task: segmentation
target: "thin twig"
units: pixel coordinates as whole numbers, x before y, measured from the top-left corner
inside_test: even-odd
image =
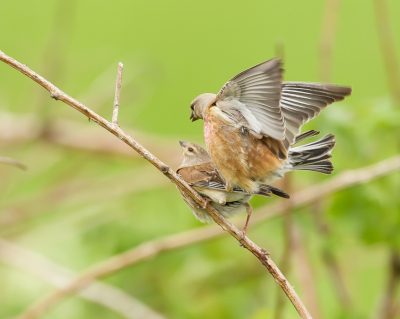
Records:
[[[334,47],[339,16],[340,0],[325,0],[325,7],[323,21],[321,29],[319,53],[319,78],[321,82],[329,83],[333,82],[333,76],[332,72]],[[351,300],[346,288],[344,282],[338,263],[333,253],[330,248],[324,246],[322,253],[322,258],[324,261],[326,266],[330,272],[334,287],[343,308],[345,309],[349,309],[351,305]],[[323,211],[321,210],[323,197],[318,201],[316,201],[312,208],[314,213],[318,231],[321,236],[326,238],[330,235],[329,226],[323,219]]]
[[[50,92],[50,96],[56,100],[60,100],[74,108],[99,125],[106,129],[124,142],[129,145],[144,158],[152,164],[174,183],[180,189],[189,195],[200,205],[204,206],[206,201],[171,169],[118,127],[109,122],[91,110],[62,91],[26,66],[22,64],[0,51],[0,60],[11,66],[30,78],[42,86]],[[216,223],[238,240],[247,249],[256,256],[267,269],[282,288],[298,312],[301,318],[311,318],[306,308],[297,294],[265,250],[259,247],[246,237],[242,239],[242,232],[237,229],[233,224],[228,221],[216,210],[212,207],[208,206],[207,211],[212,217]],[[52,305],[72,290],[81,288],[88,283],[85,281],[78,281],[78,287],[74,286],[62,290],[58,290],[50,294],[30,307],[20,318],[36,318],[46,311]]]
[[[61,289],[75,277],[75,273],[67,268],[63,267],[36,253],[14,244],[3,239],[0,239],[0,261],[12,267],[15,267],[32,274],[42,279],[52,285]],[[112,310],[129,319],[160,319],[165,318],[140,301],[134,298],[117,288],[98,281],[95,281],[77,293],[78,295],[85,299],[99,304]]]
[[[283,251],[279,265],[282,272],[288,276],[291,266],[292,258],[292,253],[294,245],[293,221],[292,216],[292,201],[285,201],[283,204],[285,208],[284,208],[282,212],[284,240],[284,246]],[[276,319],[280,319],[285,317],[285,313],[284,309],[285,305],[285,299],[283,295],[278,292],[275,306],[274,317]],[[283,40],[281,38],[275,42],[276,55],[280,57],[282,62],[284,63],[285,57],[285,48]],[[291,195],[292,192],[292,182],[291,175],[287,175],[282,182],[283,183],[282,188]]]
[[[82,287],[97,278],[105,276],[131,265],[153,258],[163,252],[174,250],[190,245],[215,238],[224,234],[216,224],[176,234],[158,238],[141,244],[134,248],[93,265],[82,272],[80,276],[71,281],[65,288],[70,293]],[[400,170],[400,155],[391,158],[366,167],[351,171],[345,172],[327,181],[308,188],[302,191],[297,192],[291,196],[290,202],[291,208],[298,208],[318,200],[322,197],[334,192],[350,187],[357,184],[366,183],[396,170]],[[288,204],[286,200],[286,202],[270,205],[260,210],[257,210],[253,217],[253,221],[248,227],[252,227],[260,222],[282,215]],[[241,220],[234,223],[238,225],[244,225]]]
[[[307,255],[306,247],[303,236],[298,226],[294,225],[293,224],[294,246],[293,252],[296,258],[293,263],[297,265],[295,269],[301,285],[304,297],[307,301],[308,307],[313,315],[313,318],[318,319],[322,318],[319,307],[318,296],[316,289],[315,276]]]
[[[284,237],[284,246],[283,251],[279,265],[282,272],[288,276],[292,263],[292,254],[294,246],[293,220],[292,216],[293,202],[291,201],[287,201],[282,204],[285,206],[282,212],[283,229]],[[285,318],[284,312],[285,300],[283,294],[277,294],[276,304],[275,305],[274,318],[276,319]],[[292,193],[291,180],[291,175],[285,177],[283,181],[283,188],[286,192],[290,194]]]
[[[396,50],[393,36],[392,31],[390,24],[390,18],[387,0],[374,0],[377,25],[380,43],[385,65],[388,84],[390,88],[391,94],[394,101],[397,105],[400,105],[400,73],[398,61],[398,55],[396,54]]]
[[[331,83],[332,81],[332,72],[333,52],[338,20],[340,4],[340,0],[325,0],[325,7],[323,21],[321,29],[319,52],[319,77],[322,82]]]
[[[330,277],[332,281],[337,295],[341,305],[343,309],[350,309],[352,304],[350,295],[345,284],[345,282],[336,257],[333,251],[328,245],[324,245],[322,249],[322,258],[324,262],[330,273]],[[321,201],[316,201],[312,208],[314,219],[316,223],[318,233],[326,240],[330,237],[331,231],[328,224],[324,218],[324,212],[322,209],[322,205]]]
[[[4,157],[0,156],[0,163],[8,164],[19,168],[23,170],[25,170],[28,168],[25,165],[13,159],[8,157]]]
[[[118,67],[118,71],[116,85],[115,95],[114,106],[113,110],[112,123],[117,126],[118,126],[118,119],[119,103],[121,88],[122,82],[123,68],[123,64],[120,62],[119,61]]]
[[[392,29],[390,23],[390,15],[387,0],[374,0],[376,20],[380,43],[386,69],[387,80],[393,102],[395,103],[397,107],[400,107],[400,72],[398,60],[398,56],[396,53],[396,48]],[[394,304],[395,293],[395,289],[400,279],[400,257],[398,253],[392,250],[390,276],[386,290],[385,296],[379,311],[378,318],[387,319],[395,318],[397,310]]]
[[[393,250],[391,252],[389,267],[390,268],[389,272],[389,276],[386,289],[385,295],[382,301],[377,318],[382,319],[394,319],[396,312],[395,300],[396,288],[398,286],[400,279],[400,255],[397,251]]]

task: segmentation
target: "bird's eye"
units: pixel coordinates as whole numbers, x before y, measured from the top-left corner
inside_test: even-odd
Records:
[[[192,105],[191,104],[190,108],[193,112],[194,110],[194,106]]]
[[[193,148],[191,148],[187,149],[191,152],[193,152]]]

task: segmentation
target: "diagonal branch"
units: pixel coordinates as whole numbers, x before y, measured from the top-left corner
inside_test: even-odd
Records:
[[[91,266],[82,272],[80,276],[76,278],[65,287],[70,293],[93,281],[97,278],[105,276],[129,266],[153,258],[161,253],[177,249],[208,240],[213,239],[224,234],[222,233],[217,225],[212,225],[162,237],[143,243],[136,247]],[[400,154],[394,157],[360,169],[345,172],[327,181],[297,192],[292,195],[290,200],[280,203],[271,205],[256,211],[253,217],[253,222],[248,227],[252,227],[260,222],[284,215],[288,205],[293,209],[301,207],[316,201],[327,195],[347,188],[358,184],[362,184],[390,173],[396,170],[400,170]],[[244,224],[241,220],[234,223],[240,225]]]
[[[0,60],[19,71],[39,84],[49,91],[52,98],[59,100],[69,105],[116,136],[132,148],[164,174],[168,178],[180,189],[186,193],[202,206],[206,203],[204,199],[170,168],[118,127],[114,125],[62,91],[26,66],[22,64],[0,51]],[[260,260],[260,261],[268,270],[274,278],[276,282],[280,285],[302,318],[311,318],[300,298],[272,260],[266,250],[259,247],[246,237],[242,239],[240,231],[231,223],[219,214],[217,210],[210,206],[207,210],[217,224],[227,231],[240,242],[247,249]],[[78,289],[83,287],[88,283],[85,281],[80,281],[78,287],[74,286],[62,290],[58,290],[52,293],[40,300],[26,311],[20,318],[36,318],[64,296],[74,289]]]
[[[19,168],[23,170],[26,170],[27,168],[25,165],[13,159],[8,157],[4,157],[0,156],[0,163],[8,164]]]
[[[0,238],[0,261],[11,266],[33,274],[52,285],[61,289],[74,278],[74,272],[55,263],[40,255]],[[164,317],[157,313],[140,301],[132,297],[121,290],[101,282],[94,281],[89,285],[78,293],[81,297],[104,306],[118,313],[128,319],[163,319]]]

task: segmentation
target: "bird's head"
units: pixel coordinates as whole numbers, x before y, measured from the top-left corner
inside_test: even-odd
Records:
[[[216,99],[216,95],[211,93],[206,93],[198,96],[192,101],[190,107],[191,111],[191,115],[190,118],[193,122],[199,119],[204,119],[204,113],[210,106],[214,104]]]
[[[209,155],[205,149],[198,145],[194,143],[179,141],[183,151],[183,160],[181,166],[180,164],[180,168],[185,167],[200,165],[201,164],[211,162],[211,159]]]

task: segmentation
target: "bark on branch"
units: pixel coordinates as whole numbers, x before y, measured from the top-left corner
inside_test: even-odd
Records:
[[[183,180],[170,168],[117,126],[103,118],[88,108],[59,89],[51,83],[29,68],[0,51],[0,60],[19,71],[48,90],[51,98],[61,101],[69,105],[116,136],[127,144],[158,169],[178,187],[192,197],[196,202],[202,206],[205,204],[205,200]],[[241,244],[260,260],[260,261],[268,270],[274,278],[276,282],[280,285],[296,309],[301,318],[311,318],[311,317],[300,298],[272,260],[266,250],[259,247],[246,237],[241,239],[242,233],[231,223],[224,218],[213,207],[208,207],[207,212],[211,215],[215,222],[239,241],[240,239]],[[50,294],[30,307],[25,313],[20,316],[21,319],[36,318],[46,311],[47,309],[67,293],[80,288],[86,285],[87,281],[78,281],[78,287],[74,286],[67,289],[59,290]]]

